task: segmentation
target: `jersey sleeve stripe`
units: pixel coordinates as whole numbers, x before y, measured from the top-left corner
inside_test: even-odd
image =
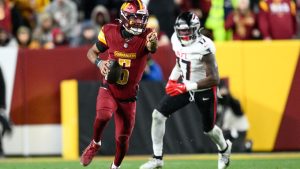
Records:
[[[107,44],[103,30],[101,30],[98,36],[98,39],[99,41],[107,46]]]

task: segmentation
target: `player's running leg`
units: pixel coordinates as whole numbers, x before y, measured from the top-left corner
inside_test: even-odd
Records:
[[[206,135],[217,145],[219,152],[218,169],[224,169],[229,165],[230,159],[231,147],[231,143],[229,140],[225,141],[222,130],[217,126],[215,125],[216,119],[217,97],[216,93],[216,89],[215,87],[210,90],[205,91],[201,92],[196,92],[195,96],[196,100],[196,104],[198,108],[202,114],[203,118],[203,129]]]
[[[81,156],[80,163],[84,166],[86,166],[90,164],[94,156],[96,155],[100,148],[101,144],[101,139],[103,131],[107,123],[110,119],[112,117],[112,113],[115,112],[116,108],[116,104],[109,91],[104,89],[105,88],[100,88],[98,94],[97,100],[96,115],[93,127],[94,131],[93,132],[93,139],[83,152]]]
[[[151,135],[153,146],[153,157],[147,162],[140,166],[140,169],[157,169],[162,168],[163,164],[164,166],[163,159],[163,139],[165,132],[165,124],[167,119],[172,113],[188,104],[189,102],[189,94],[185,93],[187,94],[184,94],[172,97],[167,95],[164,96],[157,108],[153,110],[152,116]]]
[[[136,106],[136,102],[134,101],[135,102],[118,103],[118,108],[116,112],[114,117],[115,119],[115,133],[116,149],[115,158],[111,168],[114,169],[118,169],[120,166],[128,150],[129,144],[129,140],[131,136],[134,126],[135,122]]]

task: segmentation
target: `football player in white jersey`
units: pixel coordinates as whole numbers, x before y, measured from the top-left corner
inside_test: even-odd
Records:
[[[225,140],[221,129],[215,125],[217,109],[217,86],[219,82],[219,76],[217,64],[215,58],[215,52],[216,50],[214,44],[210,39],[199,33],[200,25],[199,18],[194,14],[190,12],[183,12],[177,18],[174,27],[175,31],[171,39],[173,49],[176,55],[177,62],[169,78],[169,80],[165,88],[167,94],[162,99],[157,107],[152,114],[152,119],[151,134],[153,146],[153,158],[139,167],[142,169],[151,169],[162,168],[163,164],[163,138],[165,131],[165,122],[171,114],[190,103],[196,104],[202,116],[203,129],[206,135],[217,145],[219,152],[218,169],[223,169],[227,168],[229,164],[232,144],[229,140]],[[182,82],[177,81],[182,76]]]

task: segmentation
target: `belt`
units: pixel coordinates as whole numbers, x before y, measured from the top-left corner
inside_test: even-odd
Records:
[[[115,98],[118,102],[122,103],[135,102],[137,100],[137,96],[134,96],[134,97],[123,99]],[[108,86],[108,84],[106,83],[100,83],[100,87],[107,89],[109,89]]]
[[[115,99],[118,101],[122,103],[135,102],[137,100],[137,96],[135,96],[135,97],[123,99]]]

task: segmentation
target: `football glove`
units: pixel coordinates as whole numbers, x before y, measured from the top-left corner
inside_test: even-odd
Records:
[[[185,93],[186,91],[187,93],[186,85],[182,83],[175,83],[177,82],[169,84],[168,89],[166,86],[166,93],[171,96],[174,96]]]
[[[166,86],[166,93],[171,96],[174,96],[185,93],[185,92],[193,90],[196,90],[198,85],[194,82],[195,83],[178,83],[175,81],[169,80]]]
[[[168,81],[165,87],[166,93],[168,89],[169,91],[169,88],[173,85],[171,84],[175,84],[178,82],[174,80],[168,80]]]

